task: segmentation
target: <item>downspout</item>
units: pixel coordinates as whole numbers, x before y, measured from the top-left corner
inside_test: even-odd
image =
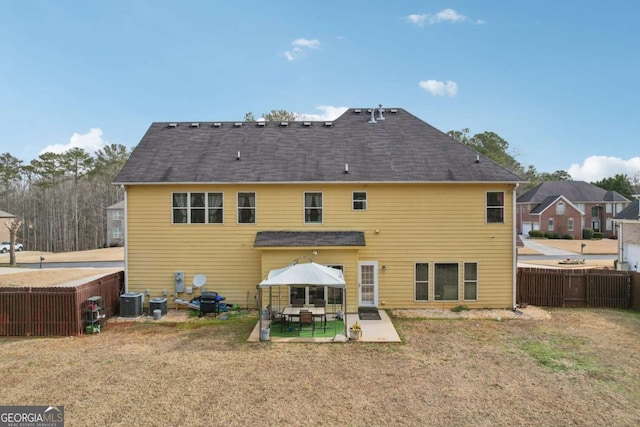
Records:
[[[124,191],[124,234],[125,232],[124,241],[124,292],[128,293],[128,239],[129,234],[128,229],[128,194],[126,185],[123,185],[122,187]]]
[[[517,271],[517,235],[516,228],[514,225],[512,233],[512,250],[513,252],[512,257],[513,261],[512,276],[512,289],[513,310],[516,311],[517,309],[516,299]],[[516,191],[520,184],[516,183],[513,189],[512,200],[512,208],[513,224],[516,225],[516,214],[517,216],[516,207]]]

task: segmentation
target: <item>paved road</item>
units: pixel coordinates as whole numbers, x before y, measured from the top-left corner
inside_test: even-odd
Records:
[[[558,256],[566,258],[570,258],[574,256],[584,257],[584,255],[573,252],[571,252],[560,249],[550,246],[544,244],[531,239],[527,236],[521,236],[521,240],[525,246],[537,251],[544,255],[554,256]]]

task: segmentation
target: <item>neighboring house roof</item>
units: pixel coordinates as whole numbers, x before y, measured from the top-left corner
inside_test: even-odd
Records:
[[[333,122],[247,122],[153,123],[148,130],[114,181],[118,184],[185,183],[374,182],[503,182],[513,183],[526,181],[520,177],[402,109],[386,109],[385,119],[369,124],[370,116],[366,109],[350,109]]]
[[[639,207],[640,201],[636,200],[631,203],[624,209],[617,214],[614,218],[616,220],[640,220],[640,216]]]
[[[613,202],[618,201],[622,202],[629,201],[627,198],[614,191],[608,191],[589,183],[582,181],[545,181],[518,197],[517,203],[541,203],[548,197],[562,195],[568,200],[574,203]]]
[[[550,207],[554,205],[557,200],[561,199],[578,211],[579,213],[584,213],[579,209],[572,203],[563,196],[559,195],[555,195],[551,196],[545,198],[540,204],[530,211],[530,214],[540,214]]]
[[[281,247],[304,246],[365,246],[365,241],[364,232],[350,231],[329,231],[325,232],[313,231],[304,232],[290,231],[263,231],[257,233],[254,245],[256,247]]]
[[[15,218],[15,215],[8,213],[4,211],[0,210],[0,218]]]
[[[120,201],[106,208],[107,209],[124,209],[124,201]]]

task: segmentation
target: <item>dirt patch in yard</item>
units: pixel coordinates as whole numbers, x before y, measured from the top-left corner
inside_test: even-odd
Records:
[[[478,425],[482,426],[543,425],[638,425],[640,421],[640,366],[632,361],[640,354],[640,315],[618,310],[548,309],[549,319],[500,320],[391,317],[404,342],[400,344],[371,344],[253,343],[245,341],[258,320],[255,316],[242,316],[226,321],[202,318],[190,323],[109,322],[102,333],[72,338],[25,338],[0,340],[0,401],[7,405],[64,405],[66,426],[104,425],[117,426],[143,425],[240,426],[255,424],[371,426],[385,424],[412,426]]]

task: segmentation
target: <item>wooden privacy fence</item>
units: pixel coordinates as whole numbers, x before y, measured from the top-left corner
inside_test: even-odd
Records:
[[[47,287],[22,287],[16,288],[0,287],[0,336],[69,336],[82,334],[84,327],[84,319],[86,300],[92,296],[101,296],[104,307],[103,313],[108,318],[118,313],[119,299],[124,281],[124,272],[116,272],[73,286]]]
[[[518,268],[516,298],[518,304],[529,304],[539,306],[568,307],[588,307],[619,308],[624,309],[632,307],[639,309],[633,302],[633,293],[638,293],[639,287],[631,284],[638,282],[637,277],[632,281],[633,273],[621,271],[590,269],[552,269]]]

